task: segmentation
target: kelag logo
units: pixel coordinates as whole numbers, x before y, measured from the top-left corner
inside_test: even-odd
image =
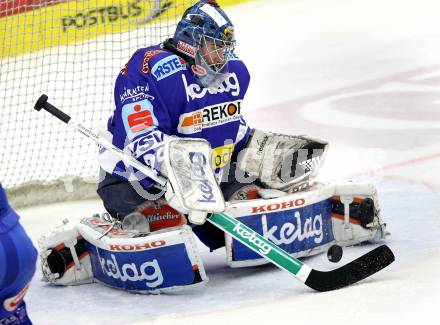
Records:
[[[233,230],[242,240],[246,240],[248,241],[256,247],[261,254],[265,255],[269,254],[272,249],[270,245],[264,242],[258,238],[255,234],[248,231],[238,223],[237,223],[233,229]]]
[[[198,152],[190,152],[189,155],[190,160],[192,163],[192,170],[193,174],[197,177],[196,181],[198,182],[200,191],[201,191],[202,195],[197,201],[207,203],[215,203],[216,201],[214,197],[214,193],[209,180],[207,179],[206,174],[204,169],[207,168],[207,159],[202,153]]]
[[[185,61],[175,55],[172,55],[161,60],[156,63],[151,70],[151,71],[153,75],[158,81],[163,79],[179,71],[186,70],[186,68]]]
[[[244,224],[289,253],[294,253],[309,250],[327,244],[333,240],[331,213],[331,200],[327,199],[326,200],[298,208],[297,206],[304,204],[304,199],[298,199],[292,201],[264,206],[258,207],[258,212],[263,212],[263,214],[255,214],[238,218]],[[233,252],[235,261],[255,259],[260,259],[258,255],[239,242],[234,240]],[[290,208],[291,209],[283,210],[283,208]]]
[[[160,268],[157,260],[147,261],[138,266],[134,263],[126,263],[120,266],[117,261],[114,254],[110,254],[111,258],[110,259],[100,258],[100,262],[102,270],[106,275],[115,279],[123,282],[130,281],[134,282],[139,281],[143,281],[147,287],[154,288],[162,284],[164,279]]]
[[[196,83],[192,84],[188,84],[188,82],[184,74],[182,75],[182,79],[185,89],[188,103],[192,100],[198,99],[202,98],[208,94],[229,93],[233,96],[238,96],[240,93],[240,85],[237,76],[234,72],[229,74],[225,81],[223,81],[221,85],[216,89],[202,87]]]
[[[93,273],[97,280],[113,287],[131,291],[135,291],[146,292],[160,288],[165,288],[193,283],[194,277],[193,265],[189,259],[187,250],[185,244],[181,243],[168,246],[166,245],[156,247],[152,249],[143,250],[117,251],[111,251],[99,248],[88,242],[87,244],[90,255]]]

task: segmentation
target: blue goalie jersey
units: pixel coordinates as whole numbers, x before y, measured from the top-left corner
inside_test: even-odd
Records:
[[[134,54],[118,76],[115,85],[115,110],[107,125],[107,136],[111,138],[114,145],[127,151],[143,163],[159,171],[162,169],[164,140],[169,136],[200,138],[206,139],[212,146],[212,165],[218,175],[226,164],[242,149],[249,135],[250,130],[242,116],[242,101],[247,90],[250,78],[248,70],[242,61],[234,55],[228,60],[229,76],[218,88],[204,88],[197,82],[198,66],[188,64],[184,59],[173,52],[158,45],[141,49]],[[139,177],[139,173],[132,170],[116,157],[111,156],[110,152],[102,150],[100,157],[101,165],[105,171],[128,180],[138,180],[145,189],[154,184],[150,178]]]

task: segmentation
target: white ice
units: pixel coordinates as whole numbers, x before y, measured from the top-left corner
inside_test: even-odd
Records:
[[[200,244],[202,255],[210,281],[205,288],[189,293],[153,296],[134,295],[104,287],[98,284],[64,288],[49,287],[40,281],[41,271],[37,271],[26,299],[31,317],[36,324],[342,324],[437,324],[439,316],[440,286],[440,91],[440,3],[436,0],[350,0],[259,0],[227,9],[237,29],[238,46],[237,52],[247,64],[252,76],[252,81],[245,103],[244,116],[252,126],[269,130],[294,134],[307,134],[328,139],[332,145],[321,176],[322,180],[354,179],[373,182],[378,186],[383,215],[392,234],[387,243],[395,252],[396,262],[376,275],[348,288],[326,293],[313,292],[291,276],[273,266],[239,269],[231,269],[226,266],[224,249],[211,254]],[[41,233],[68,217],[73,221],[103,210],[99,201],[85,201],[21,209],[22,222],[35,242]],[[306,259],[306,263],[315,268],[325,270],[339,266],[375,247],[371,245],[345,248],[343,260],[336,265],[327,261],[324,255]]]

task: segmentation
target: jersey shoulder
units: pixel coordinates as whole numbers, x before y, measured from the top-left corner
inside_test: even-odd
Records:
[[[121,70],[121,75],[126,76],[136,76],[142,74],[146,74],[150,73],[151,64],[151,60],[158,57],[162,58],[168,55],[168,51],[161,48],[160,45],[156,45],[149,47],[138,49],[131,57],[127,63]]]
[[[161,81],[179,72],[187,69],[185,61],[180,57],[171,51],[163,48],[159,45],[149,47],[140,49],[135,52],[129,61],[121,71],[121,75],[126,75],[130,77],[142,78],[143,77],[147,78],[151,77],[154,81]]]
[[[235,71],[241,74],[249,75],[248,69],[247,68],[245,64],[235,53],[231,53],[230,55],[229,53],[228,62],[229,68],[231,71]]]
[[[245,64],[235,53],[231,53],[230,55],[229,53],[228,63],[228,67],[230,72],[235,75],[235,76],[240,84],[240,88],[242,89],[242,94],[244,95],[247,91],[250,81],[250,74]]]

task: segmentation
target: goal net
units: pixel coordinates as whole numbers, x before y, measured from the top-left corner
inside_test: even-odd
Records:
[[[32,107],[42,93],[48,94],[50,102],[62,109],[76,120],[84,122],[85,126],[95,129],[104,124],[114,109],[113,98],[114,82],[118,73],[136,49],[158,43],[172,36],[177,22],[184,10],[192,4],[193,0],[0,0],[0,180],[9,193],[13,207],[59,200],[87,198],[94,196],[98,175],[97,146],[85,139],[49,114],[36,112]]]

